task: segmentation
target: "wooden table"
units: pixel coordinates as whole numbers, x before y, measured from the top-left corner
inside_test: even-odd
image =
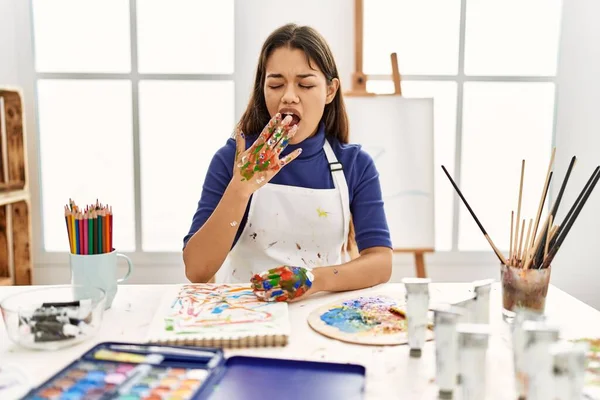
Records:
[[[427,343],[420,358],[409,358],[407,345],[379,347],[352,345],[329,339],[313,331],[306,322],[308,314],[317,307],[335,300],[362,295],[380,294],[404,299],[404,285],[390,283],[359,291],[331,294],[320,294],[303,301],[290,304],[292,334],[288,345],[284,348],[267,348],[226,350],[226,356],[237,354],[272,357],[357,363],[367,367],[366,391],[365,400],[384,399],[436,399],[434,342]],[[161,296],[168,285],[121,285],[111,309],[107,310],[99,333],[92,339],[70,348],[54,352],[34,351],[21,348],[9,341],[4,326],[0,327],[0,364],[16,364],[25,369],[30,377],[32,385],[37,385],[65,366],[97,342],[106,341],[143,341]],[[513,382],[509,328],[501,316],[501,297],[499,284],[495,282],[491,295],[491,337],[487,360],[487,399],[515,399]],[[563,337],[600,336],[600,312],[556,288],[550,287],[545,312],[553,320],[561,325]],[[432,283],[430,289],[432,302],[451,301],[465,296],[471,288],[471,284],[453,283]],[[6,296],[32,287],[0,287],[0,299]],[[458,392],[455,399],[461,399]]]

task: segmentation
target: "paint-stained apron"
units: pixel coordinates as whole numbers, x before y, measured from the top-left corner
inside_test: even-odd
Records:
[[[248,283],[254,274],[282,265],[298,266],[311,268],[342,263],[342,248],[346,247],[349,228],[350,215],[348,186],[341,165],[338,161],[328,141],[325,139],[324,150],[332,173],[334,189],[313,189],[268,183],[253,194],[248,214],[248,218],[240,237],[216,275],[216,282],[237,283]]]

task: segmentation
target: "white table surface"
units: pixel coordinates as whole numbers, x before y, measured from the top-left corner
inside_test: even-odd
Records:
[[[327,338],[313,331],[306,322],[310,312],[321,305],[340,299],[364,295],[382,294],[404,300],[404,288],[402,284],[389,283],[360,291],[330,294],[319,294],[300,302],[290,304],[292,334],[287,347],[226,350],[226,356],[245,355],[324,361],[357,363],[365,366],[367,371],[365,400],[386,399],[437,399],[437,388],[434,381],[435,373],[435,342],[429,342],[424,346],[422,358],[409,358],[407,345],[378,347],[348,344]],[[121,285],[111,308],[106,310],[100,331],[94,338],[73,347],[57,351],[35,351],[22,348],[10,342],[3,324],[0,319],[0,365],[15,364],[24,369],[30,377],[32,385],[38,385],[97,343],[104,341],[123,341],[140,342],[144,340],[149,326],[164,290],[171,285]],[[487,358],[486,373],[487,399],[515,399],[513,382],[509,328],[501,316],[501,297],[499,284],[495,282],[491,295],[491,328],[492,332]],[[558,289],[550,286],[546,306],[546,314],[563,328],[561,334],[565,339],[586,336],[600,337],[600,312]],[[432,283],[430,287],[431,302],[441,302],[461,298],[470,291],[471,285],[467,283]],[[27,290],[33,287],[0,287],[0,298],[18,291]],[[461,399],[458,391],[454,399]]]

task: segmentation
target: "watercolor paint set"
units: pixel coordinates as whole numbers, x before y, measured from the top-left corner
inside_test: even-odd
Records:
[[[27,394],[23,399],[30,400],[189,400],[255,399],[276,398],[285,393],[285,399],[327,398],[362,399],[364,394],[365,368],[359,365],[239,356],[225,358],[222,348],[171,346],[133,343],[105,342],[96,345],[66,367]]]

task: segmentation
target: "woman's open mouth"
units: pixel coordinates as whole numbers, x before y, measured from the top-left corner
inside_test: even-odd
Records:
[[[290,124],[290,126],[297,125],[301,121],[301,117],[297,114],[293,112],[289,111],[284,111],[282,112],[281,113],[283,118],[286,118],[288,115],[292,117],[292,121]]]

